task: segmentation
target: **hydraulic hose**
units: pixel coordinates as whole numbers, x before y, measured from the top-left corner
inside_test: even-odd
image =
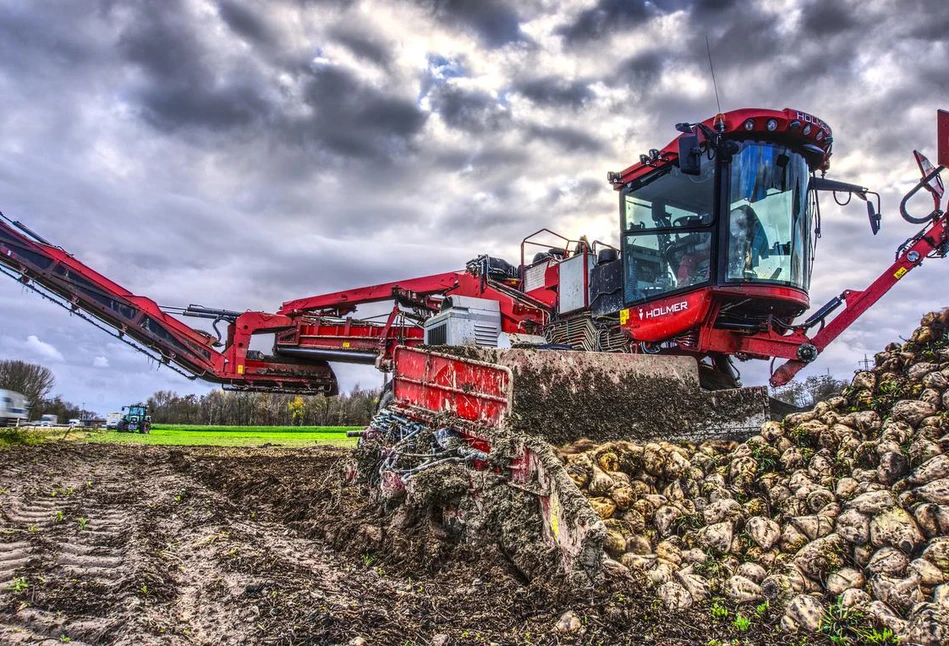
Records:
[[[928,187],[929,182],[936,178],[943,169],[943,166],[938,166],[928,174],[910,191],[904,196],[900,204],[900,213],[904,220],[913,224],[925,224],[940,217],[943,213],[937,206],[931,213],[926,216],[921,218],[910,215],[905,207],[909,201],[921,188]]]

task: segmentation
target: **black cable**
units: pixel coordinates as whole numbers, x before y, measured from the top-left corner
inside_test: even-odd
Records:
[[[832,192],[835,202],[840,206],[847,206],[851,201],[853,196],[852,193],[847,193],[847,198],[845,202],[840,201],[837,196],[837,190]]]

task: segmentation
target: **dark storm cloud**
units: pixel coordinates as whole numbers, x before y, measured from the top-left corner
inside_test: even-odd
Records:
[[[566,193],[579,198],[583,200],[590,199],[600,196],[608,190],[606,181],[600,181],[589,178],[585,178],[578,181],[575,186],[571,187]]]
[[[328,152],[335,155],[384,160],[405,153],[427,117],[414,103],[358,79],[350,70],[330,64],[320,65],[304,62],[313,52],[302,52],[294,56],[284,53],[263,62],[244,51],[227,48],[226,55],[209,50],[182,6],[173,12],[163,5],[144,4],[119,38],[119,51],[144,74],[142,84],[130,92],[132,104],[149,124],[164,131],[195,127],[212,132],[228,132],[228,136],[278,138],[285,144],[305,147],[312,153]],[[221,18],[237,34],[263,44],[273,40],[272,32],[260,16],[234,1],[219,4]],[[356,54],[383,64],[388,62],[388,50],[349,26],[332,30],[332,36]],[[294,77],[301,89],[301,96],[288,96],[275,80],[280,75]],[[301,106],[309,107],[308,113],[300,114]]]
[[[919,71],[919,77],[922,82],[932,87],[945,88],[949,88],[949,66],[947,66],[945,60],[941,61],[929,61],[925,64],[921,65]]]
[[[551,204],[556,204],[573,200],[585,206],[589,203],[603,197],[604,195],[612,192],[605,181],[598,181],[591,178],[584,178],[570,185],[551,187],[547,194],[547,202]]]
[[[619,31],[640,25],[649,19],[656,9],[649,0],[598,0],[596,5],[579,13],[572,22],[561,27],[558,32],[570,44],[585,44],[613,33]]]
[[[742,3],[741,0],[695,0],[691,2],[688,0],[674,0],[676,1],[664,2],[661,5],[668,11],[672,11],[680,9],[690,9],[693,16],[697,19],[710,20],[720,16],[725,12],[730,10],[737,5],[745,7],[749,3]]]
[[[209,60],[210,54],[202,44],[185,8],[168,3],[156,4],[146,3],[139,6],[135,17],[119,37],[118,48],[128,61],[140,69],[144,76],[144,84],[132,93],[144,119],[156,127],[168,131],[195,126],[215,130],[225,130],[246,125],[264,117],[270,108],[263,97],[260,85],[248,74],[239,70],[225,71],[214,67]]]
[[[473,133],[480,133],[488,131],[497,131],[510,123],[510,116],[503,110],[494,97],[484,91],[464,89],[454,85],[444,84],[433,89],[430,95],[433,111],[438,112],[447,126]]]
[[[512,90],[524,96],[536,104],[553,107],[567,107],[575,109],[579,108],[592,97],[593,93],[589,86],[590,81],[581,79],[575,80],[569,80],[556,76],[546,76],[537,78],[522,80],[517,82],[512,86]]]
[[[853,53],[859,47],[852,39],[855,30],[843,26],[847,19],[828,10],[828,25],[824,36],[802,33],[800,24],[796,31],[783,28],[774,14],[755,4],[740,3],[720,6],[708,34],[700,30],[691,31],[684,52],[675,59],[678,66],[686,64],[702,76],[709,77],[709,49],[713,61],[720,94],[726,104],[730,100],[747,101],[743,95],[748,94],[755,103],[751,90],[758,84],[763,88],[796,87],[806,92],[812,89],[816,92],[815,80],[845,75],[858,62]],[[695,8],[692,15],[698,20]]]
[[[220,0],[218,4],[219,15],[229,28],[239,35],[256,43],[272,44],[274,35],[264,18],[241,2],[233,0]]]
[[[264,289],[269,289],[269,298],[261,303],[274,310],[282,302],[311,295],[460,269],[473,254],[454,233],[449,232],[440,239],[439,243],[424,248],[420,245],[398,244],[386,249],[358,246],[358,241],[348,244],[326,243],[305,251],[295,247],[283,252],[284,263],[254,263],[254,281]],[[393,264],[398,264],[398,273],[393,273]],[[347,267],[347,272],[340,272],[339,267]]]
[[[436,18],[448,25],[461,28],[475,33],[483,45],[492,48],[497,48],[515,42],[527,40],[525,34],[521,31],[520,24],[521,20],[517,12],[512,9],[510,4],[501,0],[421,0],[422,5],[428,7]]]
[[[807,36],[811,35],[819,37],[833,36],[842,32],[848,31],[858,24],[856,18],[857,10],[842,3],[816,2],[803,10],[801,24],[802,35]]]
[[[175,0],[160,7],[149,3],[139,4],[134,11],[134,16],[119,37],[119,51],[130,61],[152,76],[165,79],[173,78],[176,74],[190,74],[196,68],[200,69],[203,61],[204,52],[198,41],[194,27],[185,8]]]
[[[349,27],[339,26],[330,31],[330,36],[337,42],[343,45],[358,57],[365,59],[385,68],[389,66],[391,58],[391,52],[386,46],[371,36]]]
[[[528,212],[522,208],[487,208],[466,202],[460,202],[449,212],[448,216],[439,221],[439,226],[452,234],[458,244],[463,244],[464,240],[457,233],[477,228],[482,239],[498,233],[505,239],[511,239],[511,231],[528,232],[549,224],[543,220],[548,217],[547,213]],[[470,247],[473,256],[480,252],[500,253],[500,249],[490,249],[480,245],[480,248]],[[536,224],[531,224],[532,219]]]
[[[468,148],[455,149],[438,153],[433,158],[433,162],[436,168],[454,171],[469,169],[476,177],[486,171],[496,171],[521,167],[529,161],[530,157],[523,149],[497,146],[486,146],[482,145],[479,150],[472,151]]]
[[[615,71],[613,78],[634,86],[652,85],[659,80],[665,63],[668,59],[668,55],[658,51],[645,51],[632,56],[620,62]]]
[[[691,32],[686,54],[690,61],[707,69],[709,49],[717,71],[736,70],[745,66],[772,61],[780,54],[786,53],[786,43],[782,34],[778,32],[778,25],[774,16],[753,5],[743,5],[724,18],[708,36],[709,42],[706,47],[706,32]],[[796,57],[804,43],[798,42],[794,52]],[[774,70],[780,73],[780,66]]]
[[[138,99],[144,118],[159,129],[168,130],[191,126],[199,126],[214,130],[221,130],[244,126],[265,116],[269,105],[258,93],[258,87],[236,81],[223,81],[219,83],[208,80],[215,85],[211,87],[185,82],[175,82],[168,84],[155,83],[139,92]]]
[[[946,10],[946,3],[942,0],[906,0],[900,18],[909,23],[906,33],[908,37],[921,39],[927,41],[949,43],[949,14]]]
[[[56,8],[58,20],[53,20],[38,11],[30,11],[27,4],[19,8],[0,5],[0,74],[23,74],[28,71],[32,74],[58,74],[66,67],[78,68],[101,59],[101,45],[88,39],[77,27],[83,26],[88,18],[79,6],[66,4]]]
[[[414,102],[390,95],[380,89],[359,81],[353,74],[339,67],[327,66],[311,66],[297,71],[303,88],[303,100],[312,110],[312,116],[287,120],[287,129],[290,136],[321,145],[340,155],[387,158],[398,155],[408,150],[412,139],[421,129],[427,117]]]
[[[547,126],[535,124],[526,126],[527,137],[535,137],[553,143],[565,151],[576,152],[598,152],[603,150],[604,146],[599,140],[585,130],[563,126]]]

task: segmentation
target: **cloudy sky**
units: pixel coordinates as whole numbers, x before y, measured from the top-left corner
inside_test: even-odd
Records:
[[[834,127],[835,150],[830,177],[869,185],[883,193],[884,230],[871,238],[863,208],[840,209],[827,199],[812,292],[815,306],[846,288],[861,289],[892,260],[894,248],[916,230],[897,215],[898,198],[915,182],[914,147],[935,155],[935,110],[949,107],[949,19],[944,0],[696,0],[553,0],[281,1],[197,0],[64,2],[0,1],[0,208],[111,278],[161,303],[272,311],[286,300],[332,290],[453,269],[483,251],[514,260],[519,239],[541,227],[616,242],[618,199],[604,178],[675,137],[674,123],[706,119],[716,111],[705,45],[708,36],[724,109],[793,107],[817,115]],[[104,413],[163,389],[202,393],[212,388],[156,366],[110,337],[5,279],[0,284],[0,357],[42,362],[57,374],[57,393]],[[949,262],[931,261],[912,274],[823,355],[810,371],[849,376],[858,360],[912,330],[921,313],[948,304]],[[381,378],[364,368],[341,367],[341,386],[377,385]],[[767,367],[742,365],[746,383],[764,383]]]

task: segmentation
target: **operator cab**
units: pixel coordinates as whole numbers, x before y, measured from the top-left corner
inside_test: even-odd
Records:
[[[815,191],[821,182],[813,174],[828,167],[832,139],[830,128],[818,119],[797,111],[737,110],[699,124],[679,124],[683,135],[662,151],[652,150],[633,166],[608,178],[620,194],[621,258],[623,273],[623,307],[620,318],[638,340],[657,341],[681,334],[712,317],[716,328],[758,330],[769,317],[789,322],[809,308],[808,293],[819,221]]]
[[[128,411],[128,416],[131,418],[142,418],[146,417],[146,411],[145,407],[138,405],[134,405],[126,407]]]
[[[787,146],[769,142],[747,141],[737,142],[741,148],[728,163],[703,156],[699,176],[684,175],[674,164],[647,176],[622,191],[622,248],[625,261],[624,293],[627,306],[634,306],[681,291],[712,285],[763,284],[784,286],[802,292],[788,304],[791,310],[799,310],[809,286],[812,253],[810,234],[814,217],[807,193],[810,171],[804,156]]]

